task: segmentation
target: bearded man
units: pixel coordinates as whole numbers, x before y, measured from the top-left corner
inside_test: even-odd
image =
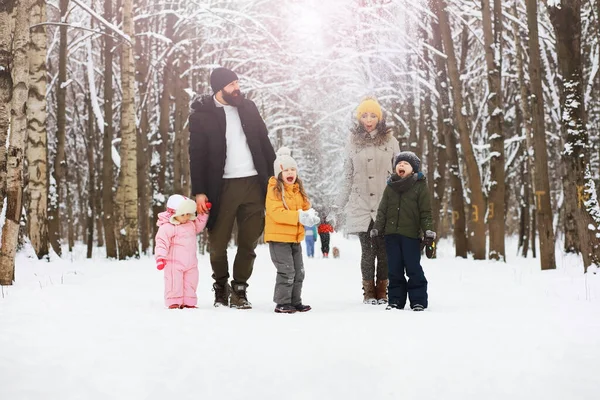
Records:
[[[192,194],[195,198],[198,213],[210,212],[207,227],[209,236],[210,258],[214,278],[215,307],[224,306],[241,309],[248,309],[252,307],[247,298],[247,289],[256,256],[255,249],[264,228],[265,199],[268,180],[273,174],[273,163],[276,157],[266,126],[254,102],[245,98],[240,90],[238,75],[226,68],[217,68],[211,73],[210,82],[213,93],[194,101],[189,119],[190,139],[189,151]],[[230,286],[228,282],[230,277],[227,250],[232,234],[234,222],[238,223],[237,252],[233,265],[233,279]]]

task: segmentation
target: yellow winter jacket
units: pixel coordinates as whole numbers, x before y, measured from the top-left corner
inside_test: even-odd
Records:
[[[304,226],[298,222],[298,210],[302,210],[307,211],[310,207],[310,203],[304,200],[300,192],[298,184],[288,185],[284,185],[285,191],[285,202],[288,208],[287,210],[282,200],[274,190],[278,183],[276,177],[271,177],[269,180],[266,199],[266,213],[264,235],[264,242],[300,243],[304,238]]]

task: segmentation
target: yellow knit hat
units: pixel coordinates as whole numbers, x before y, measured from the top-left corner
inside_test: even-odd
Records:
[[[359,120],[364,113],[374,113],[381,122],[382,116],[382,111],[381,107],[375,98],[371,97],[367,97],[361,102],[357,108],[356,117]]]

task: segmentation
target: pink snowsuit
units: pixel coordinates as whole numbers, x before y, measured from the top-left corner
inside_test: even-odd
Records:
[[[205,228],[208,218],[208,214],[198,215],[195,220],[179,225],[175,225],[170,222],[171,212],[166,211],[159,214],[157,223],[159,227],[155,242],[155,257],[158,261],[161,257],[167,261],[164,269],[165,291],[164,296],[166,306],[177,305],[196,306],[197,302],[196,292],[199,278],[197,254],[197,246],[196,235]]]

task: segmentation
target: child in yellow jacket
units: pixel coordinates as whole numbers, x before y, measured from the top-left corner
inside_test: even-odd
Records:
[[[270,178],[267,191],[264,239],[269,245],[271,258],[277,269],[277,274],[274,295],[275,313],[289,313],[309,311],[312,307],[302,304],[301,295],[304,274],[301,243],[304,238],[304,226],[315,226],[320,220],[315,210],[311,206],[301,181],[297,174],[297,164],[291,156],[289,149],[282,147],[277,153],[277,157],[274,163],[274,172],[278,176]]]

